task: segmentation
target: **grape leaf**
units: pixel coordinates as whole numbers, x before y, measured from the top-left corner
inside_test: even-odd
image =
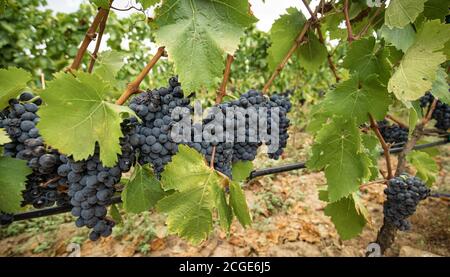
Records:
[[[330,201],[334,202],[349,195],[358,189],[359,185],[370,176],[370,168],[372,165],[368,156],[362,149],[361,137],[358,126],[354,120],[343,120],[338,118],[334,118],[331,122],[325,125],[317,134],[314,145],[312,147],[312,155],[307,163],[308,168],[318,170],[324,169],[328,187]]]
[[[450,101],[449,84],[447,80],[447,74],[444,69],[440,67],[438,70],[436,79],[432,86],[431,93],[442,102],[448,104],[446,105],[450,105]]]
[[[138,213],[142,212],[147,211],[153,207],[158,201],[168,194],[162,190],[160,183],[155,177],[148,165],[144,166],[136,165],[132,176],[128,182],[126,183],[125,188],[122,192],[122,196],[123,206],[126,212],[134,213]]]
[[[15,98],[23,89],[27,87],[27,82],[33,78],[30,73],[22,69],[18,68],[9,68],[7,69],[0,69],[0,110],[4,109],[8,105],[8,101],[12,98]]]
[[[112,86],[116,84],[116,76],[118,72],[124,64],[124,54],[117,51],[107,51],[101,53],[97,59],[97,64],[94,69],[93,73],[98,75],[100,77],[105,81],[109,82]]]
[[[370,178],[364,181],[370,181],[374,180],[378,177],[379,173],[378,166],[378,161],[380,154],[378,144],[379,146],[379,142],[376,136],[367,134],[362,134],[362,142],[364,146],[366,154],[367,154],[371,161],[370,172]]]
[[[307,70],[314,71],[318,69],[327,59],[328,53],[326,48],[319,40],[316,35],[312,32],[308,32],[308,41],[300,46],[298,49],[298,54],[300,61],[300,65]]]
[[[424,6],[424,16],[429,19],[440,19],[441,21],[445,20],[446,15],[448,15],[450,2],[447,0],[427,0]]]
[[[162,174],[161,182],[163,190],[175,190],[175,192],[159,201],[157,205],[158,210],[168,214],[166,223],[170,232],[175,233],[195,244],[197,244],[207,238],[208,234],[212,231],[213,225],[212,211],[215,207],[218,211],[221,225],[228,229],[231,221],[231,217],[230,208],[226,202],[223,183],[227,180],[208,166],[201,154],[188,146],[180,145],[179,150],[170,163],[166,165],[164,172]]]
[[[417,176],[425,182],[430,187],[436,180],[437,175],[439,171],[438,165],[434,159],[424,152],[418,151],[412,151],[407,154],[407,161],[412,164],[417,171]]]
[[[437,20],[433,20],[425,23],[417,35],[414,43],[407,51],[395,72],[389,81],[388,87],[389,91],[394,93],[399,100],[406,101],[411,101],[420,98],[425,92],[430,90],[435,79],[436,81],[438,66],[446,60],[446,56],[442,51],[446,42],[450,39],[450,26],[442,24]]]
[[[162,1],[160,0],[137,0],[137,2],[141,4],[144,10],[148,9],[148,8],[157,4]]]
[[[253,163],[250,161],[239,161],[232,164],[232,171],[233,181],[238,182],[242,182],[247,180],[247,179],[250,175],[253,169]]]
[[[322,125],[330,116],[335,115],[339,116],[345,119],[350,119],[354,118],[357,124],[361,124],[368,121],[368,114],[371,113],[377,120],[382,120],[385,116],[391,103],[391,98],[385,87],[381,85],[376,76],[377,75],[371,75],[365,80],[361,80],[356,76],[344,82],[339,83],[336,87],[334,91],[327,93],[325,98],[321,105],[321,114],[313,114],[313,121],[318,120],[320,121],[314,125],[318,126]]]
[[[348,69],[349,69],[352,74],[358,74],[361,79],[363,79],[374,74],[378,74],[381,81],[386,84],[389,79],[391,69],[387,61],[387,56],[383,49],[376,49],[380,47],[376,44],[374,36],[368,38],[359,40],[352,43],[346,56],[344,60],[343,66]]]
[[[249,211],[244,192],[238,182],[232,181],[234,182],[231,182],[229,187],[230,191],[230,204],[232,208],[234,213],[241,224],[245,227],[251,225],[251,221],[252,221]]]
[[[419,14],[423,12],[424,8],[424,3],[428,0],[391,0],[391,1],[385,12],[385,23],[388,27],[392,28],[394,27],[401,28],[405,26],[410,23],[413,23]]]
[[[110,0],[90,0],[90,2],[94,4],[97,7],[105,9],[109,9],[110,4]]]
[[[324,211],[325,215],[330,216],[333,223],[334,224],[339,235],[342,240],[347,240],[352,238],[360,234],[365,226],[367,221],[366,217],[368,213],[363,205],[362,207],[361,201],[356,201],[357,196],[356,194],[352,194],[344,198],[343,198],[336,202],[330,203],[326,206]]]
[[[18,211],[21,209],[22,197],[22,191],[25,190],[25,184],[27,177],[25,177],[33,172],[27,165],[27,161],[16,159],[9,157],[0,157],[0,211],[7,213],[13,213]]]
[[[169,0],[164,2],[156,11],[156,24],[159,28],[155,33],[157,43],[166,47],[170,61],[174,62],[175,70],[183,86],[184,91],[188,94],[202,87],[210,88],[216,84],[216,78],[220,78],[223,74],[226,54],[233,54],[237,48],[245,28],[255,21],[254,16],[249,13],[249,6],[247,1],[235,0],[217,0],[189,1]]]
[[[380,29],[381,35],[386,41],[394,46],[398,49],[403,51],[403,53],[406,53],[407,49],[413,44],[416,34],[412,25],[409,24],[402,28],[390,28],[385,25]]]
[[[11,142],[11,140],[5,130],[6,129],[0,128],[0,145],[1,145]]]
[[[302,28],[306,20],[303,14],[295,8],[290,7],[286,11],[287,13],[283,15],[273,23],[270,32],[270,37],[271,45],[268,50],[268,60],[269,68],[272,72],[286,55]]]
[[[119,139],[123,136],[120,125],[122,121],[122,115],[134,115],[133,111],[127,107],[112,104],[103,100],[110,87],[100,79],[97,75],[78,72],[76,78],[69,74],[59,73],[54,80],[48,83],[47,89],[42,92],[41,96],[46,105],[41,107],[38,112],[40,119],[38,126],[41,134],[46,142],[63,153],[73,156],[75,160],[85,159],[94,154],[96,142],[100,147],[100,157],[103,165],[107,167],[114,166],[117,161],[117,155],[121,153]]]
[[[109,213],[110,213],[111,218],[115,221],[116,225],[122,223],[123,221],[122,217],[116,204],[112,204],[114,205],[111,205]]]

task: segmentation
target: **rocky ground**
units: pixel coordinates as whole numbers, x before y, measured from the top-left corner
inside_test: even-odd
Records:
[[[175,236],[167,234],[167,230],[164,224],[164,216],[151,211],[141,215],[127,215],[123,217],[123,222],[116,227],[112,237],[96,242],[89,242],[86,230],[75,228],[70,215],[62,215],[22,222],[18,222],[0,230],[0,256],[67,256],[71,255],[92,256],[364,256],[367,245],[375,239],[382,222],[383,184],[370,184],[361,191],[361,196],[371,216],[371,224],[367,225],[361,235],[348,241],[341,241],[329,217],[322,212],[326,204],[318,199],[318,188],[324,184],[324,174],[303,170],[259,178],[245,185],[245,191],[253,218],[253,225],[245,230],[235,221],[229,237],[217,227],[208,240],[198,246],[193,246]],[[399,232],[393,247],[385,254],[389,256],[450,256],[450,198],[429,198],[420,205],[415,215],[410,218],[413,226],[411,232]],[[305,159],[311,140],[303,135],[299,135],[291,139],[287,158],[275,163],[260,158],[254,167],[264,167]],[[450,147],[443,147],[438,162],[441,169],[437,183],[433,187],[434,191],[450,193],[450,177],[447,173],[450,169]],[[80,246],[80,253],[72,250]]]

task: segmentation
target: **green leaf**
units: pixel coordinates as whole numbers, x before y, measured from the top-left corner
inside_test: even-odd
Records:
[[[6,129],[0,128],[0,145],[1,145],[11,142],[11,140],[5,130]]]
[[[249,6],[247,1],[235,0],[214,0],[192,1],[166,0],[156,11],[156,24],[159,28],[156,32],[156,40],[158,44],[166,47],[169,59],[174,62],[175,70],[183,86],[185,93],[189,94],[193,91],[203,87],[210,88],[216,85],[216,78],[221,78],[225,67],[225,54],[233,54],[239,45],[240,38],[244,33],[244,29],[255,22],[255,18],[249,12]]]
[[[109,210],[111,218],[115,221],[116,225],[119,224],[121,224],[123,221],[122,217],[116,204],[112,204],[114,205],[111,205],[110,212]]]
[[[324,209],[325,215],[330,216],[333,223],[334,224],[339,235],[342,240],[347,240],[352,238],[360,234],[366,224],[366,217],[367,213],[361,212],[366,210],[361,204],[360,201],[355,201],[356,194],[351,195],[333,203],[329,203]]]
[[[428,186],[431,186],[436,180],[439,169],[437,164],[435,160],[426,153],[419,151],[412,151],[407,154],[407,161],[415,167],[417,171],[417,176],[425,182],[426,182]]]
[[[411,136],[417,124],[418,120],[418,119],[422,117],[422,108],[421,108],[419,103],[414,103],[413,101],[411,109],[410,107],[409,109],[408,126],[409,131],[409,135]]]
[[[378,50],[379,46],[376,45],[374,36],[368,38],[359,40],[352,43],[346,56],[344,60],[343,66],[350,70],[351,74],[358,74],[360,77],[362,79],[373,74],[378,74],[382,82],[386,84],[389,79],[391,69],[387,61],[387,57],[382,48]]]
[[[98,142],[100,149],[100,157],[103,165],[107,167],[114,166],[117,161],[117,155],[122,153],[119,140],[123,135],[120,126],[123,115],[134,115],[133,111],[127,107],[113,104],[105,101],[105,96],[110,88],[97,75],[78,72],[76,78],[69,74],[59,73],[54,80],[48,83],[48,88],[42,92],[41,96],[46,105],[41,107],[38,112],[40,119],[38,126],[41,134],[46,142],[63,153],[73,156],[75,160],[85,159],[94,154],[95,146]]]
[[[12,98],[16,98],[23,89],[27,87],[27,82],[29,82],[32,78],[31,74],[23,69],[17,68],[10,68],[6,69],[0,69],[0,110],[2,110],[8,106],[8,101]]]
[[[32,170],[27,166],[27,162],[23,160],[16,159],[8,157],[0,157],[0,211],[7,213],[12,213],[20,211],[21,207],[21,204],[23,200],[22,195],[22,191],[25,190],[25,183],[27,179],[27,175],[31,174]]]
[[[450,26],[442,24],[437,20],[426,22],[423,27],[418,33],[414,43],[407,51],[398,67],[389,82],[388,87],[389,91],[394,93],[399,100],[404,101],[411,101],[420,98],[425,92],[430,90],[437,77],[437,71],[440,64],[446,61],[446,55],[442,52],[444,45],[450,38]]]
[[[326,48],[319,40],[316,35],[312,32],[308,32],[308,41],[300,46],[298,49],[298,54],[300,61],[299,61],[301,66],[310,71],[314,71],[320,68],[320,67],[327,59],[328,53]],[[292,44],[288,46],[292,46]]]
[[[424,8],[424,3],[428,0],[391,0],[391,1],[385,12],[385,24],[391,28],[395,27],[397,28],[401,28],[405,26],[410,23],[413,23],[419,14],[423,12]]]
[[[427,0],[424,7],[424,16],[429,19],[439,19],[444,22],[446,15],[450,14],[449,13],[449,6],[450,2],[447,0]]]
[[[327,93],[326,97],[322,103],[321,112],[317,117],[314,113],[314,120],[318,120],[323,121],[315,125],[319,126],[329,117],[335,115],[339,116],[345,119],[355,119],[357,125],[369,121],[368,114],[370,113],[378,120],[382,120],[385,116],[391,103],[391,98],[385,87],[379,82],[375,75],[371,75],[365,80],[361,80],[356,76],[344,82],[339,83],[336,87],[334,91]]]
[[[234,182],[231,182],[229,187],[230,191],[230,204],[232,208],[234,213],[239,221],[242,225],[244,227],[251,225],[252,220],[250,215],[249,210],[244,192],[241,187],[237,182],[233,181]]]
[[[301,30],[306,20],[303,14],[295,8],[290,7],[286,11],[287,13],[283,15],[273,23],[270,32],[270,37],[271,45],[268,50],[268,60],[269,68],[272,72],[286,55],[293,44],[293,43]]]
[[[98,75],[100,77],[105,81],[109,82],[113,85],[116,84],[116,76],[118,72],[124,64],[124,54],[117,51],[108,51],[100,54],[97,60],[97,64],[94,69],[93,73]]]
[[[405,53],[408,49],[414,42],[416,34],[412,25],[409,24],[402,28],[390,28],[385,25],[380,29],[381,35],[386,41]]]
[[[447,74],[444,69],[440,67],[438,70],[436,79],[432,86],[431,93],[437,98],[448,105],[450,105],[450,101],[449,84],[447,80]]]
[[[380,154],[378,144],[379,146],[379,142],[376,136],[367,134],[362,134],[362,142],[365,148],[365,151],[371,161],[370,172],[370,179],[369,177],[367,181],[371,181],[377,179],[377,178],[379,174],[378,165],[378,161]]]
[[[363,150],[361,140],[360,132],[358,126],[354,120],[343,120],[338,118],[334,118],[331,122],[324,125],[322,129],[317,134],[314,145],[312,147],[312,155],[307,163],[308,168],[318,170],[324,169],[328,187],[330,201],[334,202],[358,190],[360,184],[370,176],[370,168],[372,165],[368,156]]]
[[[125,188],[122,192],[122,196],[123,206],[126,212],[135,213],[140,213],[146,211],[150,209],[162,198],[167,195],[162,189],[160,183],[156,178],[151,170],[148,165],[144,166],[136,165],[132,176],[130,180],[126,183]]]
[[[90,0],[90,2],[94,4],[97,7],[105,9],[109,9],[110,4],[110,0]]]
[[[158,210],[168,214],[166,222],[168,228],[171,233],[176,233],[181,237],[187,239],[192,243],[197,244],[204,240],[212,230],[213,224],[212,212],[215,207],[218,211],[221,225],[227,229],[227,225],[230,221],[230,208],[226,202],[223,186],[226,179],[220,175],[214,170],[207,165],[202,155],[193,149],[184,145],[180,145],[179,150],[170,163],[166,165],[164,172],[162,174],[161,183],[164,190],[175,190],[175,192],[159,201],[157,205]]]
[[[246,181],[248,177],[249,177],[253,169],[253,163],[250,161],[239,161],[232,164],[232,171],[233,181],[238,182],[242,182]]]
[[[157,4],[162,1],[160,0],[137,0],[137,2],[141,4],[144,10],[148,9],[148,8]]]

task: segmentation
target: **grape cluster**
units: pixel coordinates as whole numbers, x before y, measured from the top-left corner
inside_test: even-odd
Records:
[[[134,150],[130,142],[130,134],[134,134],[134,127],[129,125],[132,122],[137,122],[133,119],[122,122],[122,130],[125,135],[121,140],[121,146],[122,154],[119,156],[117,165],[109,168],[102,165],[99,156],[99,147],[97,146],[94,155],[85,160],[79,161],[75,161],[69,158],[58,169],[58,175],[66,178],[69,185],[68,195],[70,198],[70,203],[73,207],[71,211],[73,216],[78,217],[75,223],[77,227],[81,227],[86,226],[92,229],[89,237],[92,241],[96,241],[101,237],[108,237],[112,232],[112,228],[115,224],[114,221],[106,217],[107,213],[107,206],[111,204],[111,199],[116,191],[115,186],[120,180],[122,173],[129,171],[135,161],[135,157]]]
[[[438,100],[435,109],[432,114],[432,119],[436,120],[435,128],[446,131],[450,128],[450,105],[448,105]],[[420,98],[420,104],[422,108],[425,108],[429,106],[434,101],[434,97],[433,96],[430,92],[427,92],[424,96]]]
[[[404,174],[397,177],[390,179],[388,183],[388,187],[384,191],[387,196],[387,199],[384,204],[384,216],[387,221],[395,225],[400,231],[406,231],[410,229],[410,222],[406,219],[415,213],[416,208],[420,201],[428,197],[430,193],[430,191],[421,179]]]
[[[178,145],[172,139],[170,135],[171,127],[175,122],[172,118],[172,111],[178,107],[189,107],[190,100],[184,97],[184,93],[176,76],[169,79],[169,86],[145,92],[140,94],[132,99],[129,106],[139,116],[143,123],[136,127],[136,131],[130,138],[131,145],[137,149],[139,153],[139,163],[144,164],[149,163],[153,165],[156,174],[158,175],[162,172],[165,165],[171,161],[171,157],[178,151]]]
[[[395,124],[390,125],[388,121],[387,120],[383,120],[378,122],[378,128],[385,141],[385,142],[393,144],[398,143],[402,143],[407,142],[409,130],[406,128],[400,127],[399,125]]]
[[[39,121],[39,117],[36,113],[42,103],[41,98],[35,97],[32,93],[24,92],[19,97],[19,99],[11,99],[7,108],[1,112],[0,127],[5,129],[12,141],[4,146],[4,155],[24,160],[26,160],[29,167],[33,170],[32,174],[28,176],[26,183],[26,188],[23,192],[23,206],[30,204],[37,208],[53,206],[56,202],[59,206],[67,203],[68,199],[66,195],[61,192],[67,189],[65,182],[58,177],[57,170],[58,166],[62,164],[61,159],[61,154],[57,151],[45,145],[43,140],[36,125]]]

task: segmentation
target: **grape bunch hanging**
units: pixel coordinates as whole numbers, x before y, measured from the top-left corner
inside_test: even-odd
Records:
[[[432,119],[436,120],[435,128],[446,131],[450,128],[450,105],[448,105],[439,100],[436,105],[436,106],[432,114]],[[427,92],[424,96],[420,98],[420,104],[422,108],[429,108],[431,104],[434,100],[434,96],[429,92]],[[450,90],[449,88],[449,92],[450,94]]]

